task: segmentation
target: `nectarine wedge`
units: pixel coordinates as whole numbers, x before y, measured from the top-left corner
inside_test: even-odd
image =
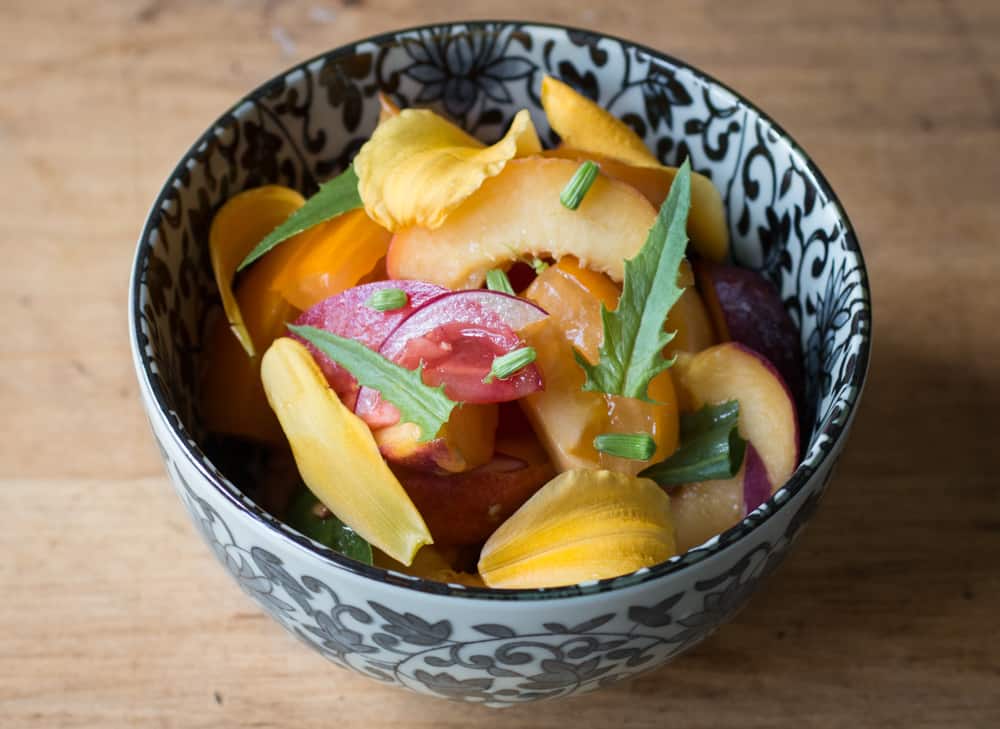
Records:
[[[689,549],[732,526],[781,487],[791,475],[798,463],[798,430],[795,406],[788,388],[772,365],[759,354],[739,344],[731,342],[714,346],[696,355],[680,356],[674,368],[679,395],[693,408],[735,400],[740,403],[739,434],[749,442],[742,468],[734,478],[685,485],[673,491],[671,505],[674,512],[679,550]]]
[[[708,177],[696,172],[691,173],[691,204],[687,227],[693,249],[710,260],[722,262],[728,257],[729,237],[724,205],[719,191]],[[564,146],[543,152],[543,156],[581,161],[589,159],[597,163],[605,176],[629,185],[644,195],[657,210],[665,200],[678,168],[658,165],[652,166],[637,166],[612,158]]]
[[[759,453],[774,491],[785,483],[798,464],[798,427],[794,400],[777,370],[760,354],[738,343],[731,342],[714,346],[694,356],[680,358],[673,369],[677,386],[687,396],[696,410],[706,404],[718,404],[737,399],[740,405],[739,432]]]
[[[435,230],[414,226],[395,233],[387,255],[387,270],[392,278],[424,280],[454,289],[481,287],[489,270],[529,256],[560,258],[573,254],[584,267],[608,274],[614,281],[622,281],[625,259],[634,257],[643,245],[658,211],[635,188],[599,175],[576,211],[561,205],[560,193],[580,165],[571,160],[530,157],[509,161],[501,173],[484,181],[482,185]]]

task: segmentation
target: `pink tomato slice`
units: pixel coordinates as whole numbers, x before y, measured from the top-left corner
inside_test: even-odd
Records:
[[[318,303],[300,315],[294,324],[312,326],[361,342],[374,351],[378,351],[388,336],[407,318],[428,301],[447,293],[447,289],[420,281],[390,280],[370,283],[352,288]],[[349,409],[354,407],[359,387],[355,378],[346,370],[321,353],[311,345],[296,337],[307,346],[319,365],[331,387]],[[407,294],[408,300],[406,305],[398,309],[383,312],[367,306],[366,302],[374,292],[389,288],[401,289]]]
[[[546,311],[523,299],[495,291],[476,290],[451,292],[431,300],[404,320],[384,341],[379,351],[383,356],[409,369],[415,369],[423,362],[425,383],[432,386],[443,385],[448,396],[456,401],[481,404],[515,400],[542,388],[542,378],[538,368],[532,363],[504,380],[494,379],[487,383],[482,382],[489,374],[495,358],[525,346],[516,331],[547,316]],[[374,428],[396,423],[399,416],[394,406],[382,401],[376,391],[362,387],[354,411]]]

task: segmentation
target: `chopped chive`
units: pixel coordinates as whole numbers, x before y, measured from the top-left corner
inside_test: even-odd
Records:
[[[583,162],[563,189],[560,195],[560,200],[563,206],[571,210],[576,210],[589,190],[597,176],[599,169],[598,165],[592,161],[588,160]]]
[[[507,379],[536,360],[536,350],[532,347],[524,347],[498,357],[493,360],[490,373],[482,380],[485,385],[496,379]]]
[[[389,311],[398,309],[407,305],[408,301],[408,296],[405,291],[395,288],[387,288],[376,291],[365,301],[365,305],[373,309],[380,311]]]
[[[540,274],[548,268],[549,264],[540,258],[534,257],[529,264],[535,272],[536,274]]]
[[[487,289],[494,291],[498,291],[512,295],[516,294],[505,272],[499,269],[492,269],[487,272],[486,279]]]
[[[633,460],[645,461],[650,459],[656,451],[656,444],[653,438],[647,433],[603,433],[594,438],[593,445],[597,450],[610,455]]]

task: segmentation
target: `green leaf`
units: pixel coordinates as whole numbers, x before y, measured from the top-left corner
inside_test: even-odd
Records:
[[[680,437],[682,441],[687,438],[704,432],[720,425],[734,426],[738,423],[739,405],[738,400],[731,400],[715,405],[705,405],[695,413],[680,415]]]
[[[650,478],[662,486],[668,487],[701,481],[731,478],[739,471],[745,455],[746,441],[739,435],[738,426],[739,405],[737,401],[730,401],[716,406],[706,406],[696,413],[680,417],[681,445],[668,459],[640,471],[639,476]]]
[[[663,349],[675,335],[664,331],[664,323],[671,308],[684,291],[677,284],[680,265],[683,259],[687,243],[686,224],[690,203],[690,165],[688,160],[680,167],[644,245],[634,259],[626,260],[622,295],[617,310],[609,311],[602,305],[603,339],[598,364],[592,365],[578,352],[574,352],[575,358],[587,375],[582,389],[630,397],[649,402],[648,381],[673,364],[663,356]]]
[[[315,327],[288,325],[288,329],[307,341],[332,360],[346,369],[363,385],[379,391],[384,399],[391,403],[399,410],[402,421],[415,423],[421,432],[420,442],[425,442],[433,439],[447,420],[457,403],[444,395],[444,386],[430,387],[422,382],[422,366],[416,370],[410,370],[394,363],[355,340],[339,336]]]
[[[362,207],[363,203],[358,190],[358,179],[352,164],[343,173],[321,185],[318,191],[306,201],[304,205],[270,233],[253,249],[241,263],[237,270],[242,270],[279,244],[291,237],[319,224],[352,210]]]
[[[372,547],[368,542],[341,521],[320,502],[307,488],[302,488],[289,507],[286,520],[289,525],[306,536],[346,556],[369,565],[373,564]]]

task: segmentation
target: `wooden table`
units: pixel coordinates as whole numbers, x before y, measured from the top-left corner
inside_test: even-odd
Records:
[[[126,285],[136,234],[162,179],[204,126],[243,92],[299,59],[372,32],[450,17],[451,2],[319,2],[159,0],[83,3],[7,0],[0,4],[0,302],[6,324],[0,342],[0,727],[481,727],[504,721],[511,727],[667,727],[1000,727],[1000,479],[997,475],[1000,341],[1000,2],[667,2],[587,3],[576,0],[462,0],[462,14],[566,21],[633,38],[690,60],[758,101],[808,148],[837,188],[861,235],[874,287],[875,346],[868,392],[834,486],[793,556],[736,621],[674,665],[632,683],[569,702],[496,712],[407,695],[340,671],[299,646],[241,595],[195,536],[166,480],[139,406],[126,335]]]

